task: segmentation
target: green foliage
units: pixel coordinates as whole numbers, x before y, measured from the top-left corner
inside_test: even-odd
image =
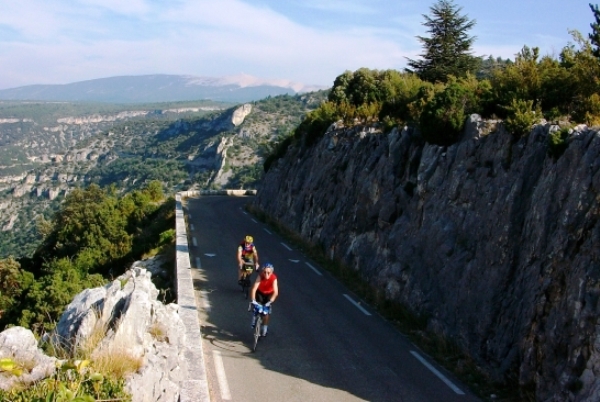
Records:
[[[251,165],[235,166],[232,167],[233,174],[229,181],[229,186],[232,188],[242,189],[247,188],[256,188],[262,178],[263,169],[262,169],[260,164]]]
[[[427,27],[430,37],[417,37],[423,44],[424,52],[421,56],[423,60],[415,60],[409,59],[408,64],[417,75],[423,80],[431,82],[446,82],[450,76],[463,77],[468,73],[474,73],[481,61],[469,54],[474,38],[469,36],[467,32],[475,25],[475,20],[470,20],[466,17],[459,14],[462,9],[449,0],[439,0],[436,4],[430,7],[431,16],[423,15],[426,21],[423,25]]]
[[[326,102],[315,110],[308,113],[303,121],[297,128],[294,134],[295,137],[303,140],[305,146],[309,147],[313,145],[317,140],[323,136],[329,126],[336,121],[339,116],[335,106],[332,102]]]
[[[476,90],[478,89],[478,85],[473,85],[473,81],[468,80],[453,80],[446,86],[442,90],[435,93],[430,101],[426,103],[419,119],[421,134],[426,141],[434,144],[443,145],[449,145],[457,141],[462,132],[465,121],[467,116],[475,111],[479,102]]]
[[[508,112],[508,116],[505,120],[506,129],[516,137],[521,137],[529,134],[533,125],[540,119],[540,113],[533,110],[533,100],[527,100],[513,99],[509,107],[507,108]]]
[[[78,361],[66,361],[59,366],[54,375],[37,382],[30,387],[24,388],[16,388],[8,391],[0,389],[0,400],[14,402],[91,402],[103,400],[108,401],[131,401],[132,397],[124,391],[124,380],[114,378],[95,372],[89,368],[89,361],[85,360]],[[3,359],[0,368],[0,372],[12,375],[20,375],[14,367],[18,368],[19,364],[11,359]],[[4,368],[11,367],[10,371]],[[21,368],[21,372],[25,369]]]
[[[4,274],[6,286],[16,283],[9,291],[3,292],[0,284],[0,308],[6,308],[0,319],[1,325],[18,324],[38,332],[53,328],[64,308],[83,289],[101,286],[109,279],[122,273],[126,268],[128,262],[140,259],[142,255],[152,249],[166,247],[173,237],[175,202],[173,198],[163,201],[161,183],[153,182],[146,187],[118,197],[114,188],[102,189],[95,185],[71,192],[51,222],[52,230],[31,259],[23,259],[21,265],[10,259],[0,261],[0,279]]]
[[[93,249],[102,250],[104,257],[97,263],[101,265],[110,259],[117,259],[123,256],[131,246],[131,237],[125,230],[127,219],[118,208],[118,201],[116,197],[96,185],[92,185],[84,190],[75,188],[66,198],[60,212],[55,216],[53,225],[56,230],[46,240],[43,246],[43,251],[40,257],[47,260],[49,255],[57,258],[61,258],[73,255],[84,249]]]
[[[548,153],[552,158],[557,159],[563,154],[566,149],[568,145],[569,127],[565,127],[549,134],[548,139]]]
[[[286,136],[283,140],[276,143],[272,150],[267,156],[263,165],[264,172],[266,173],[270,168],[273,163],[284,156],[286,151],[293,142],[294,138],[293,134]]]
[[[0,261],[0,317],[1,317],[8,313],[9,314],[14,307],[18,298],[21,294],[24,288],[31,279],[27,280],[24,276],[26,274],[22,271],[19,263],[11,257]]]
[[[573,111],[573,116],[576,121],[580,121],[590,126],[596,126],[600,125],[600,95],[597,93],[595,93],[585,98],[580,99],[576,105]]]
[[[541,79],[538,67],[539,48],[531,49],[525,45],[515,59],[515,63],[507,66],[503,69],[495,70],[491,80],[495,101],[498,106],[495,110],[501,117],[505,117],[507,108],[515,100],[530,100],[537,105],[539,101],[541,90]]]
[[[53,329],[55,324],[67,305],[71,302],[76,295],[85,289],[104,285],[107,281],[99,275],[95,274],[89,275],[83,266],[96,263],[89,260],[89,255],[83,256],[84,262],[80,260],[81,255],[73,261],[68,258],[54,259],[44,264],[43,269],[45,275],[41,276],[28,291],[21,307],[26,307],[19,320],[18,324],[25,327],[30,328],[37,332]]]
[[[103,187],[115,184],[127,187],[128,183],[159,181],[165,183],[170,188],[174,187],[179,183],[188,177],[187,169],[184,163],[180,161],[133,156],[128,158],[120,158],[110,163],[103,163],[91,169],[86,175],[89,181]]]
[[[337,77],[329,96],[331,115],[340,119],[347,125],[353,125],[356,121],[363,123],[381,121],[387,117],[394,121],[405,122],[410,119],[408,104],[415,100],[423,83],[416,75],[392,70],[370,70],[363,68],[353,73],[348,71]]]
[[[170,244],[174,242],[176,234],[174,229],[170,229],[160,233],[159,238],[159,245],[163,245]]]
[[[392,70],[387,70],[380,73],[381,77],[380,83],[382,98],[380,101],[382,104],[379,117],[382,122],[387,118],[396,124],[400,124],[417,121],[411,113],[409,105],[418,99],[422,87],[431,84],[423,81],[414,74],[402,73]]]

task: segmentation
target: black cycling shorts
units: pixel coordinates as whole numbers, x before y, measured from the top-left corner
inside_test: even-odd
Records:
[[[268,294],[265,294],[257,290],[255,295],[256,297],[256,301],[259,303],[264,305],[265,304],[270,301],[270,299],[272,295],[272,293]]]

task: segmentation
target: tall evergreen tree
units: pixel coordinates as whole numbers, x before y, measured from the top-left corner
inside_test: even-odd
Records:
[[[436,4],[430,7],[431,15],[423,15],[426,21],[422,24],[427,27],[431,37],[416,36],[422,42],[425,52],[421,56],[423,60],[415,60],[409,59],[408,65],[413,69],[406,70],[416,73],[421,79],[431,82],[441,81],[446,82],[450,74],[456,77],[463,77],[469,72],[474,72],[481,61],[470,54],[471,46],[476,37],[468,36],[467,32],[475,25],[476,21],[460,15],[462,8],[458,7],[450,0],[439,0]]]
[[[600,59],[600,11],[597,4],[595,6],[590,3],[589,5],[594,15],[595,23],[590,24],[593,33],[589,34],[589,38],[591,42],[594,46],[593,53],[596,58]]]

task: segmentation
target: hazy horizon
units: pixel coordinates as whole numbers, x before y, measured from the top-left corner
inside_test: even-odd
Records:
[[[51,2],[40,0],[24,0],[20,2],[6,2],[0,15],[0,90],[31,85],[56,85],[117,76],[135,76],[161,74],[206,77],[225,77],[246,74],[262,80],[281,80],[310,85],[330,87],[337,76],[345,71],[364,67],[372,69],[404,69],[407,58],[418,58],[423,49],[416,36],[427,36],[423,15],[430,15],[430,7],[436,2],[371,0],[329,0],[325,1],[225,0],[215,2],[204,0],[181,0],[177,2],[150,0],[58,0]],[[572,40],[568,30],[577,29],[587,38],[594,17],[586,0],[550,0],[543,2],[507,0],[501,3],[463,0],[454,2],[468,18],[476,20],[476,26],[468,33],[475,37],[473,55],[512,58],[525,45],[540,48],[541,54],[557,55]]]

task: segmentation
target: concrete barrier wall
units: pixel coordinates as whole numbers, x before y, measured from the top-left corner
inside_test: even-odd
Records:
[[[182,194],[176,194],[176,286],[177,302],[179,306],[179,314],[184,323],[187,342],[185,353],[185,359],[187,363],[187,375],[180,385],[180,395],[179,402],[210,402],[200,327],[198,311],[191,272],[187,231],[182,203]]]
[[[188,344],[184,353],[188,368],[186,378],[181,382],[179,402],[210,402],[210,398],[206,372],[198,312],[191,270],[187,230],[182,202],[184,198],[212,195],[245,196],[250,195],[256,195],[256,190],[205,190],[201,191],[192,191],[180,192],[176,196],[176,286],[177,302],[179,306],[179,314],[185,325],[186,337]]]

